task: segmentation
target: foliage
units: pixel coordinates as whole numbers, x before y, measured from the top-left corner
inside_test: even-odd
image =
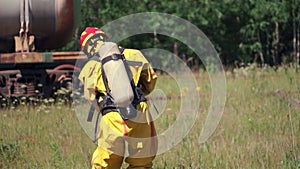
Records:
[[[284,64],[291,62],[295,62],[295,47],[293,43],[293,39],[300,40],[295,34],[300,31],[300,2],[296,0],[273,0],[269,1],[263,0],[239,1],[229,0],[215,1],[200,0],[192,1],[186,0],[182,1],[176,0],[169,1],[130,0],[126,0],[121,3],[117,1],[97,0],[81,0],[81,22],[74,39],[62,50],[80,50],[78,43],[78,38],[86,26],[95,26],[100,27],[120,17],[135,13],[144,12],[161,12],[175,15],[187,20],[195,25],[205,33],[212,42],[225,65],[234,64],[235,61],[248,63],[252,62],[265,63],[272,65]],[[121,42],[122,46],[142,49],[154,47],[173,51],[173,45],[177,40],[164,36],[158,35],[152,34],[147,34],[132,37]],[[189,57],[195,57],[195,53],[181,43],[178,49],[178,57],[185,53]],[[146,24],[146,26],[151,27],[155,30],[155,24]]]

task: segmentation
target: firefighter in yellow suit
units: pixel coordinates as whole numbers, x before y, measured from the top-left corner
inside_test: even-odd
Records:
[[[117,110],[104,114],[99,123],[100,130],[97,140],[97,147],[93,154],[91,162],[93,169],[120,169],[123,164],[124,156],[121,154],[125,152],[125,142],[126,138],[136,138],[132,141],[128,141],[127,151],[130,155],[125,158],[125,162],[129,164],[128,169],[145,169],[152,168],[152,161],[154,160],[157,148],[156,132],[148,110],[149,106],[147,101],[141,101],[136,107],[138,111],[137,116],[132,119],[124,119]],[[122,53],[128,61],[137,61],[143,64],[139,66],[130,66],[130,67],[135,85],[139,85],[145,96],[152,92],[155,86],[157,76],[151,66],[139,50],[131,49],[123,49]],[[80,73],[79,78],[84,85],[84,92],[85,98],[91,102],[95,99],[96,95],[95,93],[99,92],[105,95],[106,94],[106,90],[101,72],[101,62],[94,60],[89,60],[84,66]],[[96,55],[100,46],[107,40],[106,34],[98,28],[92,27],[88,27],[82,32],[80,40],[82,49],[89,58]],[[97,111],[101,108],[98,104]],[[101,102],[101,96],[98,101]],[[88,41],[93,38],[92,42]]]

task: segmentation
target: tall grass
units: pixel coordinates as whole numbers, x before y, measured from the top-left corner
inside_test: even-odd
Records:
[[[290,169],[300,168],[300,82],[300,75],[295,73],[293,69],[285,68],[281,68],[275,72],[272,68],[259,69],[250,66],[236,70],[232,73],[227,73],[227,100],[224,113],[219,126],[212,137],[204,144],[200,144],[196,141],[201,131],[201,127],[210,103],[210,94],[209,80],[206,74],[201,74],[198,79],[201,87],[201,101],[200,112],[202,113],[187,137],[180,144],[170,151],[158,157],[155,164],[155,168],[244,168],[292,168]]]
[[[201,98],[200,109],[200,114],[194,126],[182,142],[169,151],[156,157],[153,168],[179,169],[188,168],[271,168],[284,168],[291,169],[300,168],[300,74],[289,68],[280,68],[275,72],[272,68],[259,69],[254,66],[250,66],[227,73],[227,101],[222,119],[217,129],[211,138],[204,144],[198,144],[198,138],[209,107],[211,96],[210,82],[206,73],[202,72],[196,75],[201,90],[189,89],[200,93]],[[15,108],[2,108],[0,114],[0,168],[90,168],[91,155],[96,147],[82,129],[72,108],[61,104],[50,104],[34,107],[20,105]],[[159,77],[158,88],[164,88],[168,99],[168,103],[165,110],[155,122],[159,134],[170,126],[176,119],[176,113],[180,102],[178,89],[170,77],[163,75]]]
[[[0,149],[0,168],[80,168],[88,168],[91,154],[93,150],[94,146],[82,130],[77,119],[73,109],[63,105],[58,105],[42,106],[42,105],[34,108],[30,107],[20,106],[14,109],[1,110],[0,121],[0,146],[12,145],[12,149]]]

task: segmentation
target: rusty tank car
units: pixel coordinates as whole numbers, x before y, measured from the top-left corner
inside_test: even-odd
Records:
[[[48,52],[54,49],[58,49],[68,43],[72,38],[76,29],[79,25],[80,13],[80,0],[0,0],[0,97],[5,98],[15,98],[36,96],[45,97],[53,97],[53,94],[60,88],[68,86],[74,77],[74,70],[80,71],[80,67],[75,66],[76,59],[85,59],[85,56],[78,51],[64,52]]]

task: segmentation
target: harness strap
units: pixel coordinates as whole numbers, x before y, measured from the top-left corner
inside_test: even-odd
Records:
[[[96,143],[98,139],[97,138],[97,132],[99,120],[101,112],[99,110],[97,117],[94,131],[94,137],[93,142]]]
[[[106,57],[101,60],[102,66],[108,62],[108,61],[115,60],[123,59],[124,57],[124,55],[120,54],[113,54],[111,55]]]
[[[94,101],[93,101],[89,111],[87,121],[90,122],[91,122],[95,111],[96,106],[97,106],[98,101],[95,97]]]
[[[94,99],[90,108],[87,120],[89,122],[91,122],[95,111],[96,107],[98,103],[98,101],[100,97],[101,93],[100,95],[100,92],[96,91],[96,94],[95,99]]]
[[[102,65],[103,65],[109,61],[114,60],[122,59],[124,61],[125,59],[127,64],[131,66],[142,66],[143,64],[142,62],[138,61],[134,61],[126,60],[125,58],[123,54],[114,54],[109,56],[108,56],[101,60]]]
[[[134,96],[134,99],[132,103],[134,106],[135,108],[137,104],[141,101],[141,97],[139,92],[138,91],[138,87],[136,87],[134,82],[132,73],[130,69],[127,61],[124,56],[123,54],[123,60],[122,60],[124,64],[126,72],[127,72],[128,77],[130,80],[130,82]]]
[[[107,77],[103,67],[103,64],[101,67],[101,71],[102,77],[105,87],[107,95],[111,96],[112,98],[111,92],[110,94],[110,89],[109,89]]]

